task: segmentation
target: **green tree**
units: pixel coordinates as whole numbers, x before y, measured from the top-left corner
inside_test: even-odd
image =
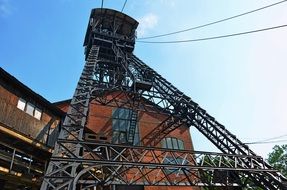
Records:
[[[281,146],[277,145],[273,147],[273,151],[269,154],[268,155],[268,160],[267,158],[268,163],[274,167],[274,168],[278,170],[286,177],[287,177],[287,144]]]

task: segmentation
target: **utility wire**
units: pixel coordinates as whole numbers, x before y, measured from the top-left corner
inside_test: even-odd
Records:
[[[286,137],[287,137],[287,134],[279,136],[278,136],[266,139],[252,142],[246,143],[247,144],[257,144],[264,143],[273,142],[270,140],[272,140],[281,139],[280,142],[281,140],[282,142],[282,140],[281,138]],[[284,142],[285,141],[287,141],[287,140],[283,140]]]
[[[247,144],[272,144],[284,142],[287,142],[287,139],[283,140],[272,141],[260,142],[256,142],[244,143]]]
[[[161,37],[172,35],[189,31],[201,28],[212,25],[226,21],[243,16],[259,11],[276,5],[286,2],[287,0],[283,0],[273,4],[269,5],[253,10],[237,15],[233,16],[227,18],[212,22],[205,24],[190,28],[173,32],[163,34],[159,35],[145,37],[139,38],[137,39],[149,39]]]
[[[283,137],[287,137],[287,134],[279,136],[271,138],[269,138],[264,140],[260,140],[263,141],[268,141],[282,138]],[[260,142],[260,141],[259,141],[259,142]]]
[[[248,34],[261,32],[271,30],[277,29],[285,27],[287,27],[287,24],[283,25],[281,25],[268,28],[261,29],[249,31],[237,33],[230,34],[218,36],[208,37],[204,38],[192,39],[183,40],[167,41],[147,41],[137,40],[137,42],[142,43],[147,43],[160,44],[177,43],[184,43],[191,42],[204,41],[217,39],[231,37],[242,35],[244,35]]]
[[[127,1],[128,0],[125,0],[123,7],[122,7],[121,11],[122,13],[126,5]]]

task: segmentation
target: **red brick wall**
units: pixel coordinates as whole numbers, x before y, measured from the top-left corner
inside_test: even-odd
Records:
[[[93,100],[90,106],[88,121],[87,126],[89,129],[96,133],[101,133],[107,137],[109,141],[111,140],[112,132],[112,111],[116,108],[105,106],[103,106],[98,104],[94,101]],[[140,137],[141,138],[145,137],[148,134],[164,120],[167,116],[162,114],[158,114],[145,112],[140,111],[142,112],[138,112],[138,114]],[[193,149],[191,138],[189,131],[189,130],[190,129],[185,126],[183,126],[171,132],[167,137],[175,137],[184,141],[184,145],[185,149]],[[114,96],[117,94],[113,94]],[[124,97],[119,97],[122,98]]]
[[[54,105],[63,111],[67,113],[69,107],[70,101],[65,101],[62,103],[58,103],[60,104]]]
[[[89,114],[87,125],[88,130],[92,131],[97,134],[100,134],[105,136],[109,142],[111,142],[112,134],[112,111],[117,108],[105,106],[97,104],[94,100],[90,105]],[[143,112],[138,113],[139,124],[140,138],[144,137],[149,133],[159,124],[164,120],[167,116],[163,114],[159,114]],[[170,133],[167,137],[175,137],[184,141],[184,148],[193,150],[192,142],[188,127],[182,126],[175,130]],[[194,190],[200,188],[190,187],[178,187],[156,186],[147,186],[143,188],[146,190]],[[59,106],[62,110],[67,110],[67,104],[64,104]],[[161,147],[160,143],[158,146]],[[116,94],[111,95],[115,96]],[[124,97],[119,97],[122,98]]]

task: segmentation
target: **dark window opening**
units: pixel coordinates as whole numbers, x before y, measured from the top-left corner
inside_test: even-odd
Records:
[[[112,115],[113,120],[112,123],[113,134],[112,139],[112,143],[119,144],[124,144],[128,143],[128,136],[130,131],[132,112],[133,114],[133,110],[122,108],[116,108],[118,109],[114,109]],[[134,136],[134,140],[133,145],[139,145],[140,141],[140,140],[138,124],[137,122],[135,129]]]

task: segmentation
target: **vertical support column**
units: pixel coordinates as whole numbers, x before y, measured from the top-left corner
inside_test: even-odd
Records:
[[[46,140],[46,143],[44,143],[48,146],[49,146],[49,142],[50,134],[52,123],[51,123],[48,128]]]
[[[30,160],[28,168],[28,174],[30,174],[30,170],[32,161],[32,156],[30,156]]]
[[[85,65],[74,94],[73,98],[71,102],[63,124],[62,129],[59,136],[50,162],[49,162],[41,188],[41,190],[54,189],[60,189],[75,190],[77,181],[74,181],[77,174],[80,163],[74,162],[75,158],[82,158],[82,152],[83,146],[79,143],[71,146],[66,140],[78,141],[82,141],[84,140],[83,136],[84,128],[86,124],[91,96],[91,93],[93,88],[95,68],[98,62],[98,58],[99,48],[98,46],[93,45],[90,51]],[[64,157],[70,159],[69,162],[63,161],[64,162],[53,161],[53,157]]]
[[[11,174],[12,171],[14,159],[16,150],[14,149],[13,148],[13,152],[10,165],[9,171]]]

